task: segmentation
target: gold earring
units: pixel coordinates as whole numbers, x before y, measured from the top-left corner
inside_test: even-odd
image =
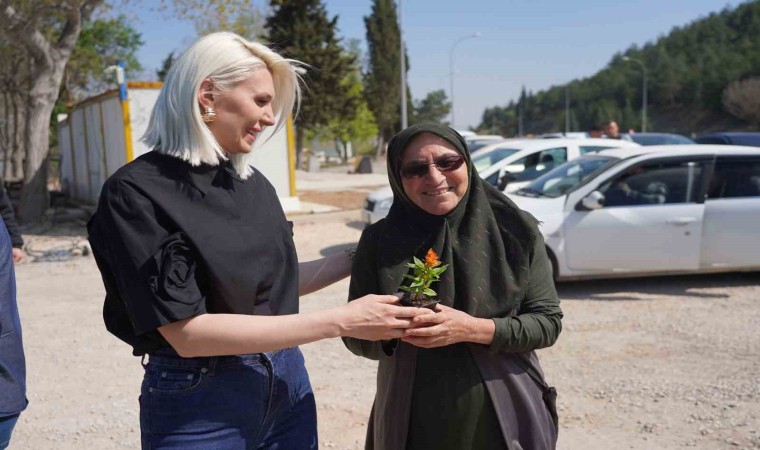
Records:
[[[208,107],[204,110],[206,111],[201,115],[202,119],[205,123],[209,123],[212,122],[216,120],[216,114],[213,108]]]

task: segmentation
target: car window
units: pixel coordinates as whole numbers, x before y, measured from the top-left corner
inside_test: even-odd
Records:
[[[511,155],[519,151],[518,149],[508,148],[497,148],[485,154],[474,156],[472,163],[477,171],[481,172],[487,169],[497,162],[498,162]]]
[[[517,192],[518,195],[537,196],[555,198],[561,196],[602,172],[602,171],[620,161],[616,158],[594,156],[588,156],[579,158],[552,170],[531,182],[528,186]]]
[[[485,178],[485,181],[492,185],[496,186],[498,182],[499,172],[497,171]]]
[[[694,141],[684,136],[673,134],[633,134],[629,136],[631,140],[643,146],[664,145],[676,145],[693,144]]]
[[[560,147],[545,150],[531,154],[512,163],[503,169],[509,172],[510,181],[518,182],[531,181],[567,161],[567,147]]]
[[[596,153],[602,150],[609,149],[609,148],[613,148],[615,147],[605,146],[579,146],[579,151],[581,155],[587,154],[590,153]]]
[[[733,159],[719,158],[716,163],[714,172],[708,186],[707,195],[707,199],[726,198],[760,197],[760,159]]]
[[[696,202],[703,169],[702,164],[695,162],[668,162],[666,163],[635,166],[627,169],[623,174],[599,187],[599,191],[605,195],[604,207],[684,203]]]
[[[708,144],[725,145],[729,143],[727,140],[719,136],[703,136],[696,139],[697,143],[702,144]]]

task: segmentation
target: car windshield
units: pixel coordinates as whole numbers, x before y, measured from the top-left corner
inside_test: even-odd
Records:
[[[675,134],[634,134],[636,133],[628,135],[631,141],[643,146],[662,145],[675,145],[694,144],[695,142],[687,137]]]
[[[468,143],[468,148],[471,154],[485,147],[496,143],[501,140],[495,139],[489,139],[487,140],[473,140]]]
[[[536,197],[544,197],[555,198],[563,195],[600,173],[607,168],[615,164],[621,160],[612,157],[595,155],[590,155],[575,159],[575,160],[559,166],[536,179],[524,188],[517,191],[516,194],[525,196]]]
[[[482,172],[490,167],[494,164],[519,151],[519,149],[505,148],[498,148],[484,154],[480,154],[474,157],[472,161],[473,165],[478,172]]]

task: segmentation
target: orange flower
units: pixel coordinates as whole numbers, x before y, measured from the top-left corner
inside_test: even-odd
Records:
[[[436,267],[440,265],[441,263],[438,259],[438,254],[431,248],[430,248],[427,253],[425,259],[425,266],[429,268]]]

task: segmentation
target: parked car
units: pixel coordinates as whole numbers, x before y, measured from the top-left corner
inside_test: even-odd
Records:
[[[713,144],[732,145],[751,146],[760,147],[760,133],[756,132],[719,132],[717,133],[711,133],[699,136],[694,140],[700,144]]]
[[[503,140],[507,139],[502,136],[498,135],[476,135],[472,136],[463,136],[468,146],[468,148],[471,154],[487,146],[495,143],[505,141]]]
[[[509,196],[521,208],[532,213],[541,223],[541,229],[553,265],[555,278],[559,280],[599,277],[641,276],[704,272],[760,270],[760,148],[707,145],[659,146],[606,150],[582,157],[556,168]]]
[[[566,132],[568,133],[560,132],[554,132],[552,133],[545,133],[538,136],[538,138],[544,139],[565,138],[588,138],[588,132]]]
[[[491,145],[471,157],[473,166],[486,181],[509,192],[519,189],[537,177],[569,159],[573,159],[583,154],[596,152],[606,148],[639,147],[634,143],[620,140],[604,139],[566,139],[513,139]],[[392,190],[387,187],[369,194],[366,198],[362,217],[366,223],[374,223],[387,215],[393,200]]]
[[[621,135],[621,139],[628,140],[643,146],[662,145],[681,145],[694,144],[695,142],[688,137],[672,133],[661,133],[643,132],[641,133],[635,133],[631,134],[625,133]]]
[[[513,192],[523,187],[534,179],[561,164],[585,154],[597,152],[604,149],[617,148],[638,147],[638,144],[622,140],[591,138],[557,138],[555,139],[514,140],[492,145],[473,156],[473,165],[484,180],[506,192]]]

